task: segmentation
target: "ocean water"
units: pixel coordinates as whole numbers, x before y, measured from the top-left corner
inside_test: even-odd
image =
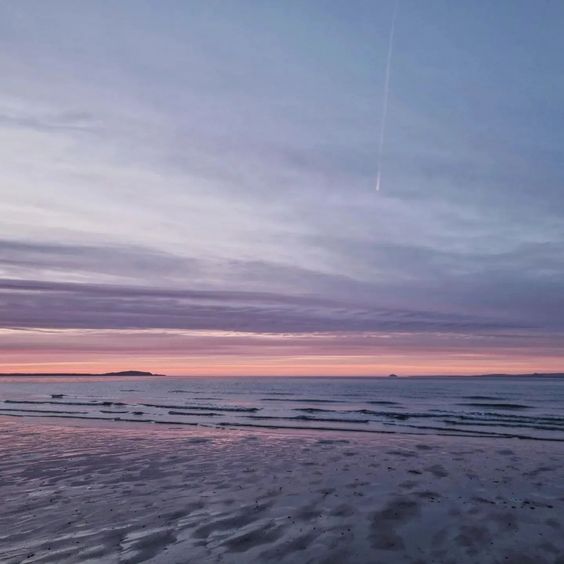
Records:
[[[369,433],[436,434],[498,438],[504,437],[564,441],[564,379],[539,377],[467,378],[400,378],[396,379],[338,378],[275,378],[87,377],[3,377],[0,381],[0,416],[34,418],[35,422],[87,419],[112,422],[116,424],[195,425],[232,428],[309,429],[322,433],[335,430]]]

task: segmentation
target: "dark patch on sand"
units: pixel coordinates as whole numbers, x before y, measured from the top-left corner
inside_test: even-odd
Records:
[[[413,498],[405,496],[406,497],[397,497],[389,501],[382,510],[375,513],[372,517],[370,525],[370,540],[373,548],[381,550],[392,550],[396,551],[404,548],[404,543],[403,539],[400,535],[398,529],[403,525],[418,515],[420,511],[420,503]]]
[[[426,471],[431,473],[434,477],[439,478],[444,478],[448,476],[449,475],[448,473],[443,466],[442,466],[438,464],[426,468]]]

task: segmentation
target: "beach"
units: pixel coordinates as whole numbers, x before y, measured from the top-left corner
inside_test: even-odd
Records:
[[[367,563],[564,563],[564,475],[561,442],[475,437],[421,436],[285,430],[231,429],[82,421],[64,422],[0,417],[0,495],[4,505],[0,520],[0,555],[3,563],[37,562],[168,563],[204,562]]]
[[[0,564],[564,564],[564,1],[241,0],[134,1],[0,1],[0,218]]]

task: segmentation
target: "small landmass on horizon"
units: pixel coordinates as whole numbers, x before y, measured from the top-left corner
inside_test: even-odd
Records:
[[[164,374],[158,374],[146,371],[132,370],[125,370],[127,371],[122,371],[99,373],[65,373],[61,372],[45,373],[0,373],[0,376],[33,376],[37,377],[72,376],[164,376]]]

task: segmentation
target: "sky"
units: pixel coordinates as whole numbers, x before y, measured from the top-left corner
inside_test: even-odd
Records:
[[[564,4],[558,0],[529,1],[399,0],[380,191],[375,190],[387,48],[395,0],[251,1],[99,0],[91,2],[29,0],[0,3],[0,372],[141,370],[191,375],[360,375],[564,371],[564,56]]]

